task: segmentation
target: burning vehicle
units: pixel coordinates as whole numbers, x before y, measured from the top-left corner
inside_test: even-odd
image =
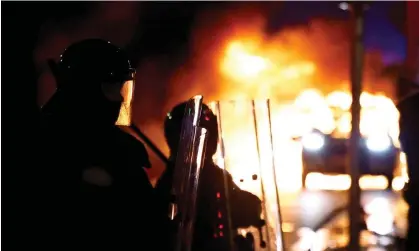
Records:
[[[304,133],[294,138],[300,142],[302,147],[302,188],[309,188],[306,177],[311,173],[333,174],[337,175],[348,174],[348,170],[350,166],[350,142],[351,120],[350,107],[351,101],[350,96],[335,92],[328,97],[325,104],[328,108],[329,112],[330,128],[319,128],[314,125]],[[399,170],[400,154],[400,150],[397,139],[397,113],[394,112],[394,105],[391,100],[363,93],[361,96],[361,107],[362,105],[360,131],[361,129],[361,142],[359,151],[360,157],[359,169],[362,176],[381,176],[386,184],[381,187],[391,189],[393,180]]]
[[[349,155],[349,139],[336,137],[333,132],[329,134],[322,133],[320,130],[313,129],[311,132],[299,138],[301,141],[303,149],[302,154],[303,169],[302,176],[303,189],[306,187],[306,178],[309,173],[318,172],[325,174],[347,174],[350,162]],[[360,171],[361,175],[383,175],[387,180],[387,188],[391,189],[392,182],[396,168],[398,164],[399,154],[399,150],[394,144],[390,136],[384,133],[382,134],[378,133],[370,136],[363,136],[361,140],[360,153]]]

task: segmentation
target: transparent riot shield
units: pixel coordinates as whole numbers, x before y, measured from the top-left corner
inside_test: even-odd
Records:
[[[261,202],[260,224],[253,224],[249,227],[247,222],[240,227],[232,228],[232,236],[244,237],[245,242],[252,244],[245,247],[233,240],[235,250],[284,250],[284,240],[282,229],[282,222],[278,183],[278,179],[274,148],[271,119],[270,103],[268,99],[263,101],[225,101],[209,103],[211,108],[217,116],[219,129],[219,145],[215,160],[216,164],[223,170],[226,175],[231,175],[233,181],[241,190],[257,196]],[[233,214],[241,214],[240,210],[248,210],[251,205],[244,199],[235,202],[233,196],[226,191],[226,196],[229,196],[228,211],[230,218],[230,223],[236,226],[241,226],[240,220]]]
[[[176,160],[173,184],[171,192],[172,198],[172,203],[170,209],[170,215],[171,219],[176,221],[178,227],[177,236],[175,240],[174,251],[187,251],[191,250],[192,241],[196,211],[196,206],[197,192],[200,172],[203,164],[203,157],[205,150],[207,130],[203,128],[198,127],[202,106],[203,96],[195,96],[188,101],[183,120],[178,154]]]

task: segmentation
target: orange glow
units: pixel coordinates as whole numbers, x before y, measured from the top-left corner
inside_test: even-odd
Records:
[[[349,92],[342,90],[337,90],[325,93],[318,89],[311,88],[301,90],[294,100],[284,102],[279,99],[271,99],[271,111],[275,162],[278,176],[279,189],[283,192],[298,191],[301,187],[301,144],[291,141],[292,137],[301,136],[315,128],[325,133],[333,133],[337,137],[348,138],[351,128],[351,118],[350,107],[352,100]],[[263,45],[235,40],[226,46],[224,56],[220,61],[220,74],[233,81],[238,81],[250,91],[244,96],[248,99],[274,96],[273,88],[285,81],[303,82],[307,79],[315,78],[317,73],[315,63],[287,55],[287,51],[265,52]],[[239,182],[254,173],[259,173],[258,166],[262,165],[261,169],[269,169],[272,164],[269,135],[265,132],[270,129],[267,120],[267,111],[263,107],[263,101],[256,101],[256,107],[259,141],[255,140],[255,131],[252,119],[252,110],[251,103],[242,99],[234,103],[221,103],[221,112],[224,142],[226,145],[227,169],[232,173],[234,180],[247,190],[257,193],[258,188],[248,182]],[[363,92],[361,96],[361,133],[365,136],[380,134],[390,136],[397,147],[398,143],[398,112],[392,100],[384,95]],[[350,188],[351,180],[347,175],[340,175],[332,177],[313,173],[307,177],[307,188],[313,189],[345,190]],[[384,189],[388,182],[382,177],[363,177],[359,182],[362,189]],[[255,154],[257,141],[260,148],[260,158]],[[272,184],[265,185],[274,189]]]
[[[222,68],[223,72],[233,78],[235,78],[239,81],[245,81],[248,79],[257,78],[260,73],[268,68],[268,62],[263,58],[259,56],[250,55],[245,52],[246,50],[243,44],[238,42],[232,42],[228,47],[226,51],[226,57],[222,64]]]
[[[131,111],[132,113],[132,106],[134,87],[134,81],[130,80],[124,83],[121,89],[121,95],[123,98],[123,102],[122,102],[120,110],[119,115],[116,122],[115,123],[116,125],[127,126],[131,125],[132,116]]]
[[[167,104],[167,111],[176,103],[199,93],[205,97],[205,103],[214,100],[221,100],[219,112],[214,104],[208,104],[221,119],[222,134],[225,153],[218,151],[215,160],[218,165],[231,173],[234,181],[239,187],[260,197],[263,201],[263,215],[271,230],[270,239],[275,241],[269,244],[272,250],[279,249],[279,239],[275,232],[279,230],[277,215],[275,177],[281,194],[282,203],[295,203],[295,194],[301,190],[302,168],[302,144],[294,139],[316,128],[325,133],[334,133],[336,137],[348,138],[351,127],[351,117],[350,110],[351,100],[349,79],[350,51],[345,24],[319,21],[314,20],[307,26],[290,28],[273,35],[267,35],[264,31],[264,19],[259,15],[247,15],[242,19],[229,12],[224,19],[196,26],[198,34],[194,37],[192,58],[173,76],[170,92],[172,98]],[[398,146],[398,113],[392,101],[394,84],[390,80],[378,77],[382,67],[379,55],[366,53],[363,81],[364,91],[361,98],[362,109],[361,120],[361,132],[367,136],[373,133],[388,133]],[[350,186],[352,180],[346,174],[334,177],[315,173],[308,176],[307,187],[314,189],[347,190]],[[379,189],[384,184],[381,177],[366,177],[358,182],[364,188]],[[270,129],[265,100],[270,98],[272,133],[272,141],[269,133]],[[256,114],[257,131],[253,119],[253,108]],[[256,181],[251,178],[255,173],[259,177]],[[251,99],[255,100],[255,108],[252,107]],[[272,173],[275,164],[276,178]],[[266,195],[262,194],[262,184]],[[371,127],[372,121],[375,127]]]

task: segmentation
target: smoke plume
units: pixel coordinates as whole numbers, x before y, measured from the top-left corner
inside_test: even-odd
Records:
[[[324,92],[336,90],[349,90],[351,28],[348,21],[314,20],[307,24],[283,29],[274,34],[266,34],[267,17],[272,5],[231,3],[226,5],[215,5],[207,11],[201,11],[196,16],[190,36],[191,43],[186,53],[186,61],[176,67],[167,61],[167,55],[150,56],[138,66],[137,73],[136,108],[136,122],[142,129],[164,152],[168,153],[163,134],[163,122],[165,113],[176,104],[198,94],[203,94],[206,101],[222,99],[233,99],[237,97],[279,99],[296,95],[306,88],[316,88]],[[39,81],[40,95],[38,104],[43,104],[54,91],[54,80],[46,64],[48,58],[57,58],[64,49],[71,43],[84,38],[98,37],[107,39],[119,45],[123,46],[129,42],[136,31],[140,2],[119,2],[117,3],[101,3],[84,17],[80,17],[57,24],[49,23],[44,26],[35,56],[40,76]],[[279,70],[309,62],[313,67],[313,73],[297,78],[287,78],[275,75],[265,75],[260,82],[245,84],[227,73],[221,67],[227,48],[235,40],[248,45],[249,54],[268,59]],[[389,96],[393,96],[393,84],[387,79],[381,78],[381,72],[384,66],[380,53],[376,51],[368,51],[365,56],[364,89],[373,92],[384,92]],[[150,175],[155,179],[164,168],[162,163],[150,152],[153,165]]]

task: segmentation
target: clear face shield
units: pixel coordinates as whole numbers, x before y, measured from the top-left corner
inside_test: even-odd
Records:
[[[135,70],[132,69],[127,77],[127,79],[120,84],[110,83],[102,83],[102,90],[106,98],[111,101],[116,102],[120,102],[119,113],[115,125],[122,126],[130,126],[132,121],[132,107],[134,94],[135,80]]]

